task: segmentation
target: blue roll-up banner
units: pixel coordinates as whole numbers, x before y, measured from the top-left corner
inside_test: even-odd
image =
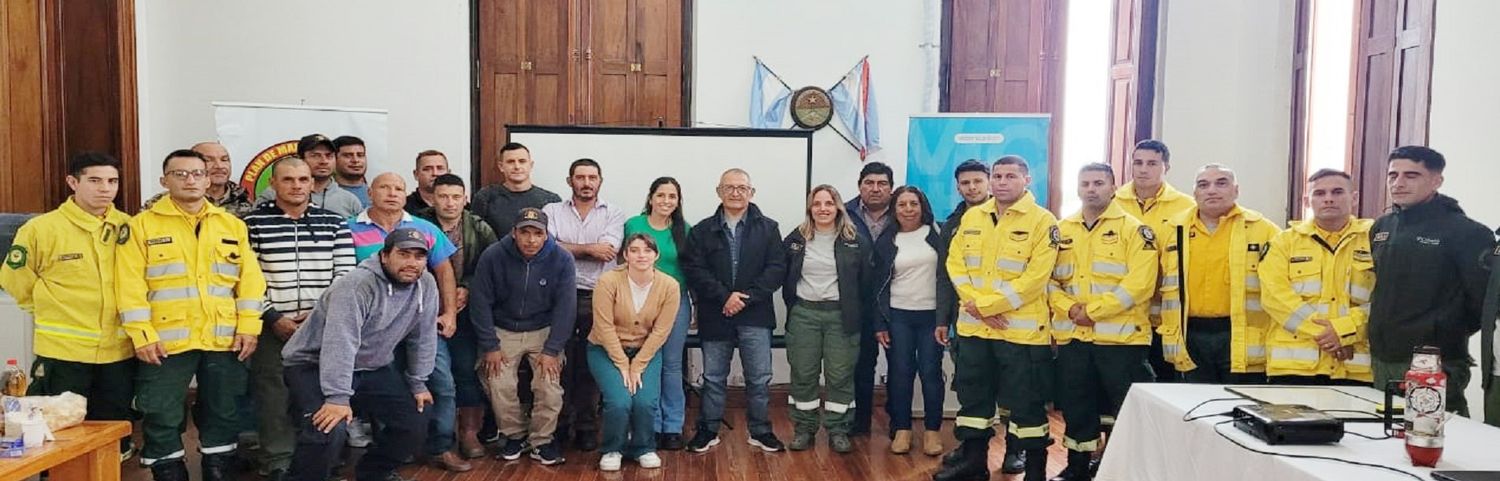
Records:
[[[1050,114],[961,113],[957,114],[925,114],[910,116],[906,183],[920,188],[929,198],[938,220],[945,218],[962,199],[955,189],[954,168],[965,160],[976,159],[988,164],[1005,155],[1017,155],[1026,159],[1031,177],[1030,189],[1040,206],[1047,206],[1049,198],[1049,144]]]

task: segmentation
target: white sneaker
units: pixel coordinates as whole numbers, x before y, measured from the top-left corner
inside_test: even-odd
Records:
[[[603,454],[599,465],[601,471],[610,472],[619,471],[621,468],[623,456],[621,453],[615,452]]]
[[[648,452],[638,457],[636,460],[642,468],[653,469],[662,467],[662,459],[654,452]]]
[[[365,420],[356,418],[351,422],[347,424],[347,446],[354,448],[365,448],[374,442],[371,434],[372,430],[370,424]]]

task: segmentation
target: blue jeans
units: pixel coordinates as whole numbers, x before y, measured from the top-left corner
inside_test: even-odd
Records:
[[[467,315],[467,310],[459,314],[458,326],[455,335],[447,341],[450,357],[450,366],[455,388],[456,404],[458,408],[471,407],[487,407],[488,403],[477,372],[477,367],[479,355],[476,336]]]
[[[772,330],[768,328],[739,326],[735,330],[735,339],[727,341],[704,341],[702,347],[705,366],[698,430],[717,433],[723,418],[728,375],[735,348],[739,347],[742,371],[744,371],[749,433],[753,436],[772,432],[769,416],[769,384],[772,377],[771,342]]]
[[[691,304],[686,288],[682,292],[678,311],[671,333],[659,352],[662,365],[661,388],[658,416],[655,421],[655,431],[659,433],[681,434],[685,418],[686,401],[683,378],[684,346],[691,321]]]
[[[436,352],[434,368],[426,384],[433,397],[434,403],[425,409],[428,419],[428,435],[425,442],[425,453],[431,456],[439,455],[452,449],[455,442],[456,398],[455,384],[451,368],[451,358],[448,345],[449,340],[439,335],[436,344]]]
[[[612,361],[605,349],[597,345],[590,344],[587,349],[589,360],[588,366],[600,389],[603,406],[601,453],[620,453],[631,460],[655,450],[655,434],[654,425],[658,416],[662,357],[659,353],[651,359],[642,375],[642,385],[633,395],[625,388],[622,374]],[[626,349],[627,356],[633,358],[637,349]]]
[[[888,397],[886,407],[891,430],[910,430],[912,425],[912,407],[914,388],[914,379],[920,374],[923,398],[924,425],[927,430],[934,431],[940,429],[943,419],[945,381],[941,365],[943,349],[933,336],[936,325],[935,310],[911,311],[892,308],[889,331],[891,344],[885,355],[889,363]]]

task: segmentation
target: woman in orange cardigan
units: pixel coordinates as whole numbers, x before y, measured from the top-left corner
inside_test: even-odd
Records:
[[[634,234],[625,239],[623,260],[625,265],[601,275],[595,288],[593,300],[594,326],[589,337],[588,366],[599,386],[603,403],[603,434],[600,465],[602,471],[618,471],[625,457],[633,458],[644,468],[659,468],[663,462],[654,450],[656,444],[654,426],[658,413],[662,361],[659,350],[671,332],[679,308],[680,290],[678,281],[654,268],[660,253],[654,239],[646,234]]]

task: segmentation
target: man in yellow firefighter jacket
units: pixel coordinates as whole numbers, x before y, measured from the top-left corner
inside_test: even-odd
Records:
[[[1170,234],[1170,220],[1185,213],[1196,205],[1192,197],[1184,194],[1171,186],[1163,177],[1170,169],[1170,152],[1167,145],[1158,140],[1148,139],[1136,143],[1131,154],[1131,171],[1132,181],[1117,189],[1113,202],[1125,212],[1150,227],[1159,235]],[[1160,336],[1154,336],[1149,357],[1155,375],[1159,380],[1168,381],[1176,378],[1175,368],[1163,358]],[[1159,299],[1153,299],[1150,311],[1151,320],[1155,326],[1160,322],[1160,308]]]
[[[1351,176],[1337,170],[1323,169],[1309,177],[1304,200],[1313,213],[1312,219],[1295,222],[1272,240],[1270,249],[1261,263],[1262,303],[1272,322],[1267,338],[1267,373],[1272,384],[1369,384],[1372,379],[1367,328],[1369,304],[1375,281],[1369,231],[1374,221],[1353,217],[1357,196]]]
[[[191,150],[177,150],[165,157],[161,182],[169,197],[129,220],[130,238],[116,253],[118,307],[123,328],[130,337],[139,362],[136,405],[143,415],[144,444],[141,461],[151,468],[155,481],[188,480],[182,441],[186,396],[190,380],[197,379],[195,419],[199,435],[203,481],[230,479],[237,439],[237,396],[245,391],[248,373],[244,362],[253,354],[262,325],[259,317],[266,284],[250,245],[245,224],[220,207],[204,201],[208,180],[202,156]]]
[[[1018,447],[1026,452],[1025,480],[1045,480],[1046,448],[1051,443],[1045,409],[1045,391],[1051,380],[1051,325],[1045,290],[1056,260],[1055,217],[1037,202],[1027,188],[1031,180],[1025,159],[1007,155],[993,163],[990,179],[992,201],[969,208],[963,217],[946,259],[946,268],[957,292],[960,309],[957,322],[955,386],[961,405],[956,422],[955,436],[961,441],[957,462],[946,466],[933,477],[938,481],[989,479],[988,448],[997,402],[1010,410],[1008,431],[1016,436]]]
[[[31,368],[29,395],[56,395],[71,391],[88,398],[87,420],[129,420],[134,388],[135,363],[129,339],[121,332],[115,304],[115,247],[129,238],[129,231],[124,228],[129,217],[112,205],[119,188],[120,162],[107,154],[86,151],[70,159],[66,181],[73,194],[56,209],[27,221],[18,231],[0,272],[0,286],[14,297],[20,307],[34,316],[33,344],[36,358]],[[122,460],[132,454],[128,436],[121,443]]]
[[[1147,312],[1157,284],[1158,262],[1155,234],[1151,229],[1110,201],[1116,191],[1112,167],[1098,163],[1085,165],[1079,173],[1078,193],[1083,203],[1082,211],[1058,222],[1058,258],[1048,290],[1054,338],[1058,344],[1057,367],[1057,407],[1062,410],[1066,426],[1063,443],[1068,451],[1068,465],[1056,481],[1086,480],[1091,478],[1090,462],[1094,451],[1098,452],[1102,418],[1113,420],[1133,382],[1150,382],[1154,377],[1147,359],[1153,332]]]
[[[1258,267],[1271,240],[1280,230],[1260,213],[1236,205],[1239,191],[1234,172],[1218,163],[1203,166],[1196,178],[1194,194],[1197,207],[1174,219],[1164,237],[1160,279],[1161,321],[1157,331],[1162,337],[1164,357],[1191,383],[1256,384],[1265,382],[1265,336],[1270,320],[1262,308]]]

